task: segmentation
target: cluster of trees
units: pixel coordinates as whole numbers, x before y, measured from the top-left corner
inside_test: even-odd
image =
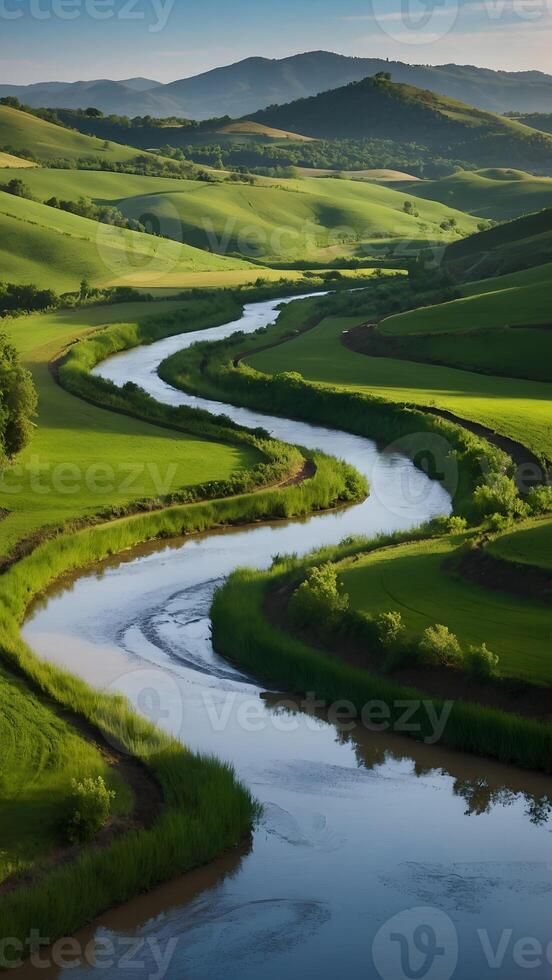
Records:
[[[127,218],[117,207],[110,205],[97,205],[88,198],[81,196],[75,201],[59,199],[55,196],[43,202],[48,206],[103,223],[144,233],[148,231],[141,222],[133,218]]]
[[[33,312],[57,307],[59,303],[59,297],[53,289],[41,289],[32,284],[22,285],[4,282],[0,282],[0,317],[21,312]]]
[[[255,172],[269,175],[281,174],[283,168],[307,168],[349,171],[368,169],[393,169],[407,171],[418,177],[437,178],[451,173],[458,169],[470,169],[472,165],[466,160],[441,156],[423,144],[413,143],[401,143],[386,139],[362,139],[320,140],[311,143],[286,141],[285,145],[275,142],[264,144],[257,142],[248,142],[237,137],[235,141],[207,144],[183,143],[181,148],[184,156],[198,164],[218,166],[220,161],[225,169],[245,167]],[[175,140],[175,134],[171,132],[171,141]]]
[[[31,374],[21,364],[16,350],[4,335],[0,335],[0,465],[22,449],[28,442],[32,429],[32,420],[36,412],[37,398]]]
[[[7,184],[0,184],[0,190],[18,197],[29,199],[33,199],[32,193],[28,185],[22,180],[18,178],[15,178],[10,180]]]
[[[147,229],[138,219],[128,218],[116,207],[111,205],[96,205],[91,199],[81,196],[76,201],[60,199],[54,196],[45,201],[44,205],[96,221],[127,229],[146,233]],[[0,185],[0,190],[25,199],[35,200],[31,190],[25,182],[18,178],[14,178],[4,185]]]
[[[32,149],[16,147],[10,144],[4,144],[0,146],[0,151],[37,163],[44,167],[51,169],[105,171],[109,172],[133,174],[143,176],[150,176],[193,179],[199,177],[200,171],[190,163],[184,163],[176,159],[167,159],[161,156],[140,154],[133,158],[123,162],[105,158],[100,156],[88,155],[78,158],[69,158],[61,157],[42,160]]]

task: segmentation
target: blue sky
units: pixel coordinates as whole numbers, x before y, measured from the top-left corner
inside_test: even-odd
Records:
[[[26,83],[35,81],[144,75],[166,82],[254,55],[279,58],[294,53],[322,48],[360,57],[380,56],[412,62],[437,64],[451,62],[517,70],[536,69],[552,73],[552,0],[276,0],[59,0],[0,0],[0,82]]]

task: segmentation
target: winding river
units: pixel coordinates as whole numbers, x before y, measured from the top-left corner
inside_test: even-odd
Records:
[[[89,953],[73,962],[72,978],[168,977],[183,980],[333,979],[341,975],[394,980],[416,977],[437,980],[527,976],[527,962],[534,978],[551,976],[545,946],[552,937],[552,845],[547,798],[551,784],[544,777],[366,729],[336,724],[264,689],[214,654],[210,640],[209,609],[214,588],[237,565],[268,566],[276,553],[306,551],[352,534],[407,528],[450,508],[450,497],[395,449],[383,452],[367,439],[224,405],[224,413],[246,426],[263,426],[280,439],[323,450],[353,463],[370,481],[371,495],[364,503],[306,520],[213,532],[198,537],[142,547],[52,591],[24,625],[25,638],[41,656],[68,667],[97,687],[123,691],[141,710],[193,748],[229,760],[265,807],[251,845],[107,914],[80,935]],[[155,372],[162,359],[200,339],[216,339],[272,322],[280,300],[249,305],[236,323],[173,338],[112,357],[95,370],[120,385],[131,379],[164,403],[200,405],[219,413],[222,405],[180,393],[161,381]],[[66,971],[51,965],[41,976],[58,977]],[[531,949],[519,943],[528,936],[534,939]]]

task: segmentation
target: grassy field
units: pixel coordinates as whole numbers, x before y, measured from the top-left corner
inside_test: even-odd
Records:
[[[106,323],[131,322],[148,315],[174,311],[182,303],[161,301],[153,304],[123,304],[111,307],[95,307],[3,321],[3,328],[20,352],[23,363],[32,371],[39,396],[38,428],[30,445],[4,475],[0,485],[0,505],[11,512],[0,524],[0,554],[5,554],[18,540],[43,526],[97,513],[110,506],[167,493],[176,488],[225,478],[236,470],[258,461],[257,456],[247,449],[205,441],[143,423],[87,404],[64,391],[53,381],[48,362],[71,341]]]
[[[552,638],[552,621],[549,609],[542,604],[485,589],[464,580],[443,569],[443,562],[459,544],[459,539],[445,538],[376,551],[352,565],[344,567],[339,577],[344,589],[349,595],[352,607],[371,616],[390,610],[400,610],[407,630],[407,638],[416,639],[427,626],[442,622],[457,635],[463,647],[484,643],[500,657],[499,670],[507,675],[547,684],[552,682],[552,663],[550,659],[550,645]]]
[[[394,189],[402,192],[403,186],[414,194],[416,194],[415,188],[420,179],[404,171],[382,168],[372,168],[361,170],[343,170],[339,172],[342,177],[354,180],[362,180],[387,183],[392,187],[396,184],[400,185]],[[337,171],[329,169],[300,167],[296,169],[302,177],[334,177]],[[426,194],[421,194],[420,197],[425,198]]]
[[[41,858],[48,855],[60,841],[60,834],[69,814],[68,806],[71,778],[101,775],[116,793],[115,812],[123,812],[131,806],[130,790],[94,746],[80,737],[19,679],[0,667],[0,697],[3,705],[0,720],[0,750],[2,754],[0,825],[2,844],[0,851],[0,883],[11,874],[23,871]]]
[[[548,516],[522,526],[507,534],[502,535],[493,540],[487,545],[487,549],[491,554],[508,561],[535,566],[552,570],[552,520]]]
[[[336,318],[327,318],[313,330],[278,347],[251,356],[246,360],[256,369],[272,374],[287,371],[297,371],[310,380],[375,394],[399,403],[414,403],[421,406],[437,406],[452,412],[457,416],[478,422],[527,446],[536,453],[552,457],[552,384],[492,377],[460,370],[379,357],[371,357],[349,351],[341,342],[342,332],[359,323],[359,318]]]
[[[519,170],[504,168],[495,168],[472,171],[460,171],[452,175],[436,180],[417,181],[408,186],[402,183],[399,189],[404,192],[408,190],[419,197],[440,202],[454,208],[485,218],[503,221],[531,212],[552,206],[552,177],[537,177]]]
[[[95,285],[102,286],[118,284],[185,286],[189,281],[188,276],[209,273],[217,274],[235,270],[254,271],[247,262],[212,255],[180,243],[103,224],[0,191],[0,263],[3,279],[14,283],[30,283],[63,291],[76,290],[83,277]]]
[[[225,180],[214,184],[198,181],[134,177],[130,175],[83,171],[38,170],[26,175],[26,182],[37,197],[44,200],[54,195],[75,199],[82,195],[102,203],[113,203],[128,216],[153,226],[165,236],[192,246],[268,261],[314,260],[318,261],[381,252],[406,240],[410,249],[426,243],[446,244],[459,238],[456,232],[440,228],[442,222],[455,218],[458,231],[467,234],[477,231],[477,219],[434,202],[422,200],[390,189],[383,184],[335,179],[259,180],[254,186]],[[404,212],[405,200],[411,201],[415,215]]]
[[[234,135],[256,136],[278,141],[283,140],[298,142],[312,142],[311,138],[294,133],[277,129],[267,126],[245,119],[229,123],[218,128],[211,133],[211,141],[216,142],[215,134]]]
[[[384,333],[403,335],[419,333],[447,333],[477,328],[497,327],[507,325],[548,324],[551,318],[552,280],[552,263],[495,278],[477,281],[460,288],[465,295],[460,299],[434,306],[424,307],[383,319],[379,329]]]

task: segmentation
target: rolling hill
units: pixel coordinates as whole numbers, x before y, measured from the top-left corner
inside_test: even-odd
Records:
[[[0,105],[0,149],[14,154],[30,152],[37,160],[47,162],[58,160],[100,159],[112,164],[134,162],[139,154],[137,149],[111,142],[107,146],[103,140],[56,125],[30,114],[4,105]],[[155,154],[140,154],[155,159]]]
[[[353,349],[369,354],[425,364],[440,365],[491,375],[496,375],[552,383],[552,332],[549,327],[552,296],[552,262],[512,274],[475,281],[462,287],[462,297],[449,302],[423,307],[384,319],[375,333],[361,330],[353,345]]]
[[[537,71],[517,72],[495,71],[479,67],[450,64],[435,66],[409,64],[377,58],[357,58],[326,51],[311,51],[280,59],[253,57],[164,85],[148,79],[103,80],[39,83],[28,86],[0,85],[0,97],[11,95],[34,107],[46,106],[72,108],[84,108],[93,104],[105,113],[167,117],[173,115],[202,119],[225,115],[236,116],[247,115],[274,103],[282,104],[356,81],[380,71],[390,71],[396,81],[440,92],[445,96],[500,113],[515,110],[522,112],[548,112],[552,103],[552,76]]]
[[[506,159],[511,167],[522,167],[544,173],[552,173],[552,135],[539,133],[513,120],[454,101],[429,91],[394,83],[384,78],[371,77],[358,82],[280,107],[272,107],[251,116],[254,121],[285,130],[323,139],[383,139],[420,144],[432,148],[441,156],[475,162],[479,166],[503,166]]]
[[[539,266],[552,260],[552,207],[522,217],[452,244],[445,251],[444,261],[465,277],[476,278],[506,274],[513,271]]]
[[[205,272],[222,273],[236,269],[247,271],[248,263],[209,254],[183,244],[102,224],[31,201],[0,192],[0,266],[2,279],[14,283],[34,283],[40,287],[51,287],[61,292],[77,289],[83,277],[98,286],[125,284],[137,286],[183,285],[187,275]]]
[[[490,219],[509,220],[531,212],[552,206],[552,179],[544,177],[537,177],[519,170],[495,168],[475,171],[459,171],[452,175],[436,180],[416,181],[409,185],[401,181],[400,189],[405,192],[410,191],[420,197],[437,201],[466,212]]]
[[[418,199],[376,183],[331,179],[272,180],[261,179],[254,185],[225,181],[210,183],[88,171],[60,171],[48,168],[27,172],[26,182],[34,195],[44,201],[55,195],[75,200],[81,196],[91,197],[96,203],[113,203],[128,217],[138,219],[168,237],[195,247],[265,261],[309,260],[324,261],[337,257],[380,253],[406,242],[409,248],[420,248],[425,243],[448,243],[460,233],[469,234],[477,230],[478,219],[435,202]],[[440,227],[450,221],[457,222],[454,229]],[[407,198],[413,213],[404,211]],[[6,181],[12,175],[6,170]]]

